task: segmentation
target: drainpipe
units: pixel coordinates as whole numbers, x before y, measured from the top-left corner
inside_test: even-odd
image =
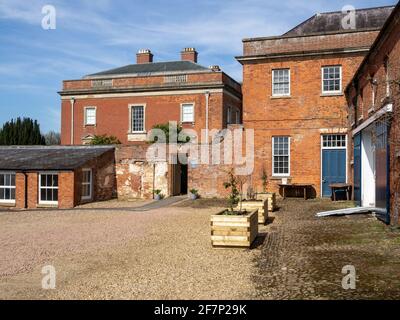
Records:
[[[391,150],[389,140],[390,130],[391,124],[389,123],[386,128],[386,133],[387,137],[386,138],[387,142],[387,146],[386,171],[386,218],[385,216],[386,221],[385,221],[387,225],[390,225],[391,221],[391,192],[390,188],[391,176],[390,178],[391,163],[390,159],[391,153],[390,155]]]
[[[153,179],[152,183],[153,187],[152,185],[153,189],[153,200],[155,199],[155,195],[154,191],[155,187],[155,179],[156,165],[157,164],[153,163]]]
[[[206,101],[206,144],[210,143],[209,142],[209,101],[210,95],[209,91],[206,91],[205,95]]]
[[[26,172],[23,172],[24,176],[25,184],[24,188],[25,186],[24,194],[25,192],[24,201],[24,206],[23,204],[24,209],[27,209],[28,205],[28,176]]]
[[[74,109],[75,99],[73,96],[70,100],[71,106],[71,145],[74,145]]]

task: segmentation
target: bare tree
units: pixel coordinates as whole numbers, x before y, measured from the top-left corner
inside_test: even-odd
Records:
[[[47,145],[60,145],[61,143],[61,138],[60,133],[53,131],[51,131],[44,135],[45,139],[46,146]]]

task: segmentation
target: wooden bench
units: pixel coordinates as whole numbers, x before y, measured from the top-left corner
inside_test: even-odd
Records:
[[[336,191],[345,191],[346,193],[347,202],[351,200],[351,195],[352,185],[344,183],[336,183],[338,184],[333,184],[329,185],[332,191],[332,197],[333,201],[336,201]]]
[[[283,194],[283,199],[286,199],[286,191],[289,189],[303,189],[304,200],[306,200],[308,199],[307,194],[307,190],[311,188],[312,188],[313,185],[311,184],[279,184],[279,187],[282,188]]]

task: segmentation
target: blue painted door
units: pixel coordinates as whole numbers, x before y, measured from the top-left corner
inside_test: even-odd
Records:
[[[361,157],[361,133],[360,133],[354,136],[354,191],[354,199],[359,207],[360,206],[361,206]]]
[[[324,197],[331,197],[331,189],[329,186],[334,183],[346,183],[346,149],[324,149],[322,152],[322,192]]]

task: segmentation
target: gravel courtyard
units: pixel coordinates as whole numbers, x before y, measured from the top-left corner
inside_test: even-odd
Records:
[[[260,235],[253,250],[227,249],[212,249],[210,243],[209,216],[220,209],[221,201],[181,202],[168,207],[143,211],[136,209],[147,202],[120,202],[114,201],[81,207],[70,211],[58,211],[0,212],[0,299],[244,299],[303,299],[400,298],[400,234],[384,226],[369,215],[318,219],[314,217],[316,212],[344,207],[350,204],[316,200],[303,201],[290,199],[279,203],[280,209],[268,226],[260,228]],[[351,264],[357,268],[357,290],[346,291],[341,288],[342,267]],[[42,278],[41,269],[46,265],[54,266],[57,273],[56,290],[42,290],[41,285]]]

